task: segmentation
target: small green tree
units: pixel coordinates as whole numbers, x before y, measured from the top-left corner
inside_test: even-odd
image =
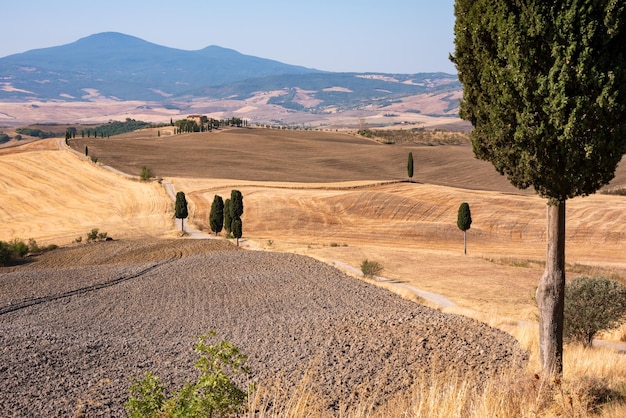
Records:
[[[564,337],[570,341],[580,342],[587,347],[591,347],[594,336],[599,332],[609,330],[617,326],[623,321],[626,314],[626,287],[615,281],[602,277],[597,278],[579,277],[566,284],[565,289],[564,328]]]
[[[224,222],[224,203],[222,197],[215,194],[211,209],[209,217],[209,222],[211,230],[217,235],[222,231]]]
[[[88,146],[85,146],[85,156],[88,156],[89,154]]]
[[[188,217],[188,210],[186,198],[184,192],[180,191],[176,193],[175,210],[175,216],[177,219],[181,219],[181,230],[184,234],[184,219]]]
[[[467,254],[466,247],[466,233],[470,228],[472,221],[471,215],[470,208],[468,203],[464,202],[460,206],[458,210],[457,223],[458,228],[464,233],[464,254]]]
[[[224,207],[223,211],[224,215],[223,219],[224,221],[224,230],[228,233],[232,232],[231,231],[232,217],[231,205],[231,201],[230,199],[226,199],[224,203]]]
[[[414,164],[412,152],[409,152],[408,156],[407,171],[409,179],[412,181],[412,180],[414,173]]]
[[[235,218],[237,219],[233,219],[231,229],[233,236],[236,240],[237,246],[239,245],[239,240],[242,236],[242,222],[240,218]]]
[[[125,406],[130,418],[168,417],[237,417],[245,412],[248,393],[242,390],[233,383],[232,378],[237,375],[247,376],[250,371],[246,364],[247,356],[241,353],[238,347],[227,341],[221,341],[213,345],[207,344],[207,338],[216,336],[214,331],[207,336],[201,336],[194,350],[201,356],[194,365],[200,374],[196,383],[186,383],[182,389],[167,397],[165,388],[158,377],[149,372],[146,373],[144,379],[134,382],[130,390],[131,395]]]

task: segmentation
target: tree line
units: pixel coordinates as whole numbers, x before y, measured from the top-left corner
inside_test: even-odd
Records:
[[[213,200],[209,217],[209,224],[212,232],[217,235],[224,229],[228,235],[236,239],[237,247],[239,244],[239,240],[242,236],[242,222],[241,217],[244,211],[243,198],[242,193],[237,190],[232,190],[230,198],[225,200],[219,195],[215,195]],[[176,194],[175,209],[175,217],[181,220],[181,230],[184,234],[184,219],[188,217],[188,210],[186,198],[184,192],[181,191]]]

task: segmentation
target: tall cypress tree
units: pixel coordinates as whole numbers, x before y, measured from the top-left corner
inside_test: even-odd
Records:
[[[409,179],[412,181],[412,180],[414,173],[414,164],[412,152],[409,152],[408,156],[407,171]]]
[[[467,254],[466,247],[467,249],[466,242],[466,233],[470,228],[472,221],[470,209],[469,204],[464,201],[460,206],[458,210],[457,223],[458,228],[464,233],[464,254]]]
[[[181,230],[184,234],[184,219],[188,217],[188,210],[186,198],[184,192],[180,191],[176,193],[175,210],[175,216],[177,219],[181,219]]]
[[[605,0],[563,0],[552,2],[528,0],[455,0],[455,52],[451,59],[455,64],[464,90],[459,115],[474,126],[470,136],[476,156],[489,162],[515,186],[523,189],[532,186],[547,202],[547,253],[545,270],[538,287],[536,297],[539,311],[540,353],[543,372],[552,375],[562,374],[565,271],[565,201],[570,198],[592,194],[612,179],[617,165],[626,151],[626,6],[625,1]]]
[[[217,235],[222,231],[224,222],[224,204],[223,200],[221,196],[215,195],[213,201],[209,218],[209,222],[211,230]]]

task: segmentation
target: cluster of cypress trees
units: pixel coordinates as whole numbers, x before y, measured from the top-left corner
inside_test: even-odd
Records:
[[[221,196],[215,195],[211,208],[209,219],[209,224],[211,229],[216,235],[224,229],[227,233],[231,233],[238,242],[242,235],[242,224],[241,217],[244,210],[243,201],[243,197],[240,191],[236,190],[232,190],[230,199],[223,200]]]

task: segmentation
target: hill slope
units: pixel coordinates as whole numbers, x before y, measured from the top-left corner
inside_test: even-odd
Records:
[[[337,73],[321,71],[243,54],[213,45],[194,52],[161,46],[124,34],[109,32],[89,36],[66,45],[29,51],[0,58],[0,102],[56,101],[66,102],[111,99],[118,101],[140,101],[157,102],[169,109],[182,109],[191,101],[200,99],[221,100],[244,100],[267,94],[268,103],[286,111],[298,111],[308,113],[333,113],[350,109],[387,108],[389,114],[399,111],[391,105],[401,103],[402,98],[423,94],[445,94],[438,99],[446,103],[435,112],[439,115],[455,115],[460,85],[456,76],[442,73],[414,74]],[[423,109],[410,106],[402,111],[425,114]]]

